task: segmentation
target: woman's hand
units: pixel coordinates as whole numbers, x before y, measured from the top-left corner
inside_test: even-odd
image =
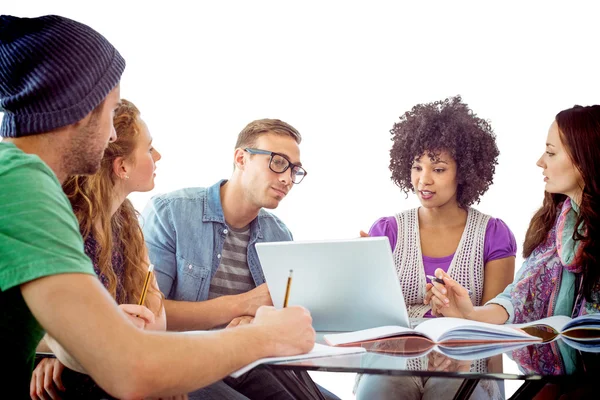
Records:
[[[432,283],[428,283],[426,287],[427,293],[423,304],[430,304],[433,316],[440,316],[464,318],[468,319],[474,310],[472,302],[466,289],[460,285],[441,269],[437,268],[435,272],[435,276],[444,280],[445,285],[437,282]]]
[[[135,304],[122,304],[118,306],[126,315],[133,324],[137,327],[141,329],[145,329],[147,324],[153,324],[155,321],[155,316],[153,312],[147,308],[147,307]]]
[[[448,357],[438,352],[433,351],[428,354],[428,371],[455,372],[469,372],[471,368],[472,361],[468,360],[456,360]]]
[[[65,391],[61,378],[62,373],[64,369],[64,365],[57,359],[53,357],[48,357],[40,360],[33,372],[30,384],[30,396],[32,400],[44,399],[62,399],[57,391]]]

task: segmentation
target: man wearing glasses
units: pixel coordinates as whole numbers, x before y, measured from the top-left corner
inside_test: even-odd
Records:
[[[264,209],[275,209],[295,184],[299,184],[307,174],[300,161],[301,134],[287,123],[274,119],[262,119],[250,123],[239,133],[234,154],[234,170],[230,180],[223,180],[208,188],[188,188],[153,197],[143,213],[144,233],[151,261],[154,265],[159,286],[166,297],[167,330],[204,330],[227,326],[231,327],[250,322],[259,306],[272,304],[254,244],[258,242],[292,241],[292,235],[283,222]],[[289,398],[284,389],[265,371],[257,370],[238,380],[229,378],[191,395],[189,399],[200,398]]]

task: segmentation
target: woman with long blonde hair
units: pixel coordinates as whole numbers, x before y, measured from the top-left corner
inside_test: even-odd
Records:
[[[92,261],[98,277],[131,321],[140,328],[152,330],[166,330],[166,320],[162,295],[153,276],[143,305],[138,305],[149,266],[147,251],[136,211],[127,196],[133,192],[145,192],[153,189],[156,163],[162,157],[152,146],[152,139],[145,123],[140,117],[140,112],[132,102],[122,99],[121,104],[115,111],[113,123],[117,134],[117,140],[109,145],[104,154],[100,168],[96,174],[88,176],[72,176],[64,182],[63,189],[70,201],[78,221],[85,245],[85,251]],[[64,398],[111,398],[88,377],[74,359],[66,357],[72,361],[66,367],[56,358],[44,358],[38,364],[31,379],[30,394],[32,399],[60,396]],[[50,344],[53,340],[47,335],[43,341]],[[46,349],[42,343],[38,350]],[[56,351],[56,346],[49,346]]]

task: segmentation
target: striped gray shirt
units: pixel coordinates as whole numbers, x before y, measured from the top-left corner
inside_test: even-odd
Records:
[[[224,244],[222,253],[220,258],[221,262],[211,282],[209,290],[209,299],[227,295],[234,295],[244,293],[256,287],[255,283],[248,268],[247,259],[247,249],[250,233],[249,225],[240,230],[236,230],[229,228]]]

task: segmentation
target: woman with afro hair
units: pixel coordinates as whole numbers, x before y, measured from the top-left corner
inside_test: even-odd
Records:
[[[487,190],[492,183],[499,153],[491,125],[476,115],[462,100],[459,95],[442,101],[417,105],[403,115],[391,130],[393,145],[390,152],[392,180],[406,193],[415,192],[422,207],[406,210],[395,215],[378,219],[370,229],[368,236],[387,236],[390,242],[396,267],[410,318],[433,317],[430,305],[423,302],[431,285],[427,279],[439,268],[469,290],[473,304],[483,304],[503,291],[513,280],[515,264],[516,242],[513,233],[503,221],[484,214],[471,207]],[[359,380],[356,393],[358,398],[373,398],[401,396],[405,398],[421,398],[421,392],[451,389],[445,379],[437,378],[423,379],[419,377],[388,377],[368,374]],[[494,388],[476,388],[489,393],[485,398],[493,398],[498,386]],[[475,369],[488,368],[483,364]],[[442,385],[433,384],[442,380]],[[459,386],[462,380],[455,380]]]
[[[406,193],[415,192],[422,207],[404,211],[394,216],[381,218],[374,223],[369,232],[369,236],[388,236],[392,248],[398,275],[411,318],[430,317],[432,308],[423,301],[431,284],[427,284],[427,275],[432,276],[437,268],[441,268],[471,292],[473,304],[482,304],[498,295],[513,280],[515,263],[516,242],[513,234],[502,220],[488,216],[469,206],[479,201],[492,183],[499,153],[495,141],[495,136],[489,123],[478,117],[457,96],[440,101],[417,105],[403,115],[391,130],[393,138],[390,166],[393,181]]]

